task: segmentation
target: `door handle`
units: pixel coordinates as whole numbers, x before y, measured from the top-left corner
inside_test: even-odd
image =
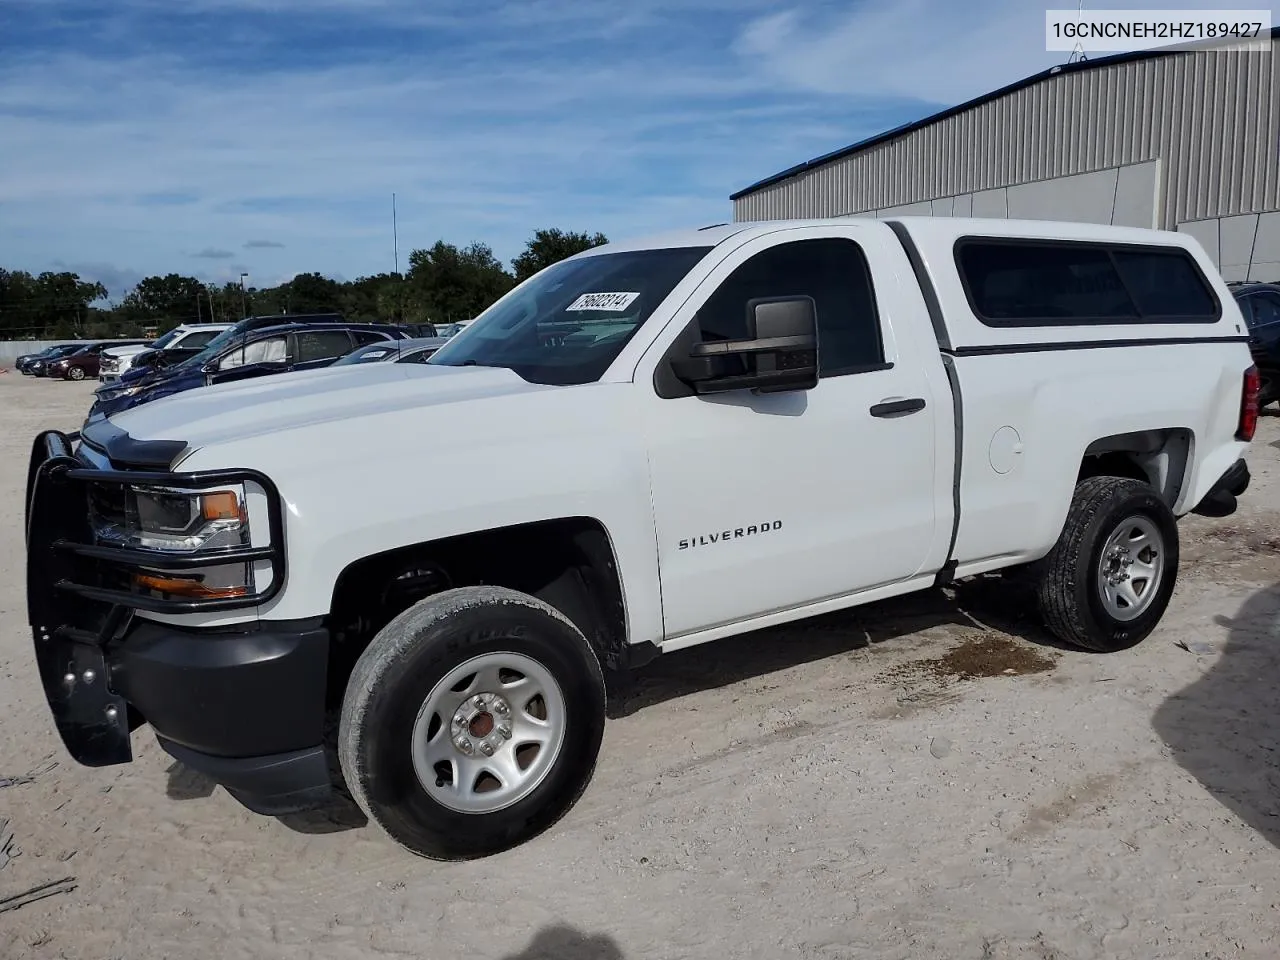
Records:
[[[912,398],[899,400],[883,401],[870,407],[870,413],[873,417],[884,418],[902,416],[917,412],[925,408],[927,402],[922,398]]]

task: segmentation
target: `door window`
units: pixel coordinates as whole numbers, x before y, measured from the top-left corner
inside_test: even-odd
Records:
[[[276,362],[284,362],[287,356],[286,337],[274,337],[253,342],[234,350],[222,358],[218,366],[218,370],[227,370],[249,364]]]
[[[387,337],[380,331],[355,329],[350,331],[357,345],[361,346],[378,342],[387,342]]]
[[[350,338],[345,331],[315,331],[297,333],[298,350],[297,363],[303,363],[336,358],[351,351],[352,345]]]
[[[885,362],[881,331],[867,260],[859,244],[845,238],[826,238],[795,241],[773,247],[752,257],[733,271],[696,313],[704,341],[748,338],[747,305],[752,299],[806,295],[814,299],[817,313],[820,377],[831,377],[873,368]]]

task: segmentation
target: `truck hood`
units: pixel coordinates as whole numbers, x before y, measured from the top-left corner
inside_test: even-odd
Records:
[[[185,441],[188,454],[204,447],[278,434],[316,425],[443,406],[471,401],[542,392],[561,388],[529,383],[505,368],[433,366],[418,364],[373,363],[283,374],[191,390],[132,408],[110,417],[111,424],[137,440]],[[92,430],[92,419],[85,430]]]

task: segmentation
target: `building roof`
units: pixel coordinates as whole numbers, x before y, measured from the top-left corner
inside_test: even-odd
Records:
[[[1130,52],[1097,59],[1087,59],[1055,66],[955,106],[801,163],[757,182],[731,195],[730,200],[735,201],[763,188],[910,133],[1056,76],[1093,69],[1120,63],[1142,60],[1188,52],[1191,48],[1184,45],[1174,49],[1159,49]],[[1280,25],[1269,31],[1272,41],[1280,39]]]

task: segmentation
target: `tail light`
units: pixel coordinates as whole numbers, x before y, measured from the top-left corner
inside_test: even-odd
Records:
[[[1259,413],[1260,374],[1256,366],[1251,366],[1244,372],[1238,428],[1236,435],[1236,440],[1251,442],[1255,434]]]

